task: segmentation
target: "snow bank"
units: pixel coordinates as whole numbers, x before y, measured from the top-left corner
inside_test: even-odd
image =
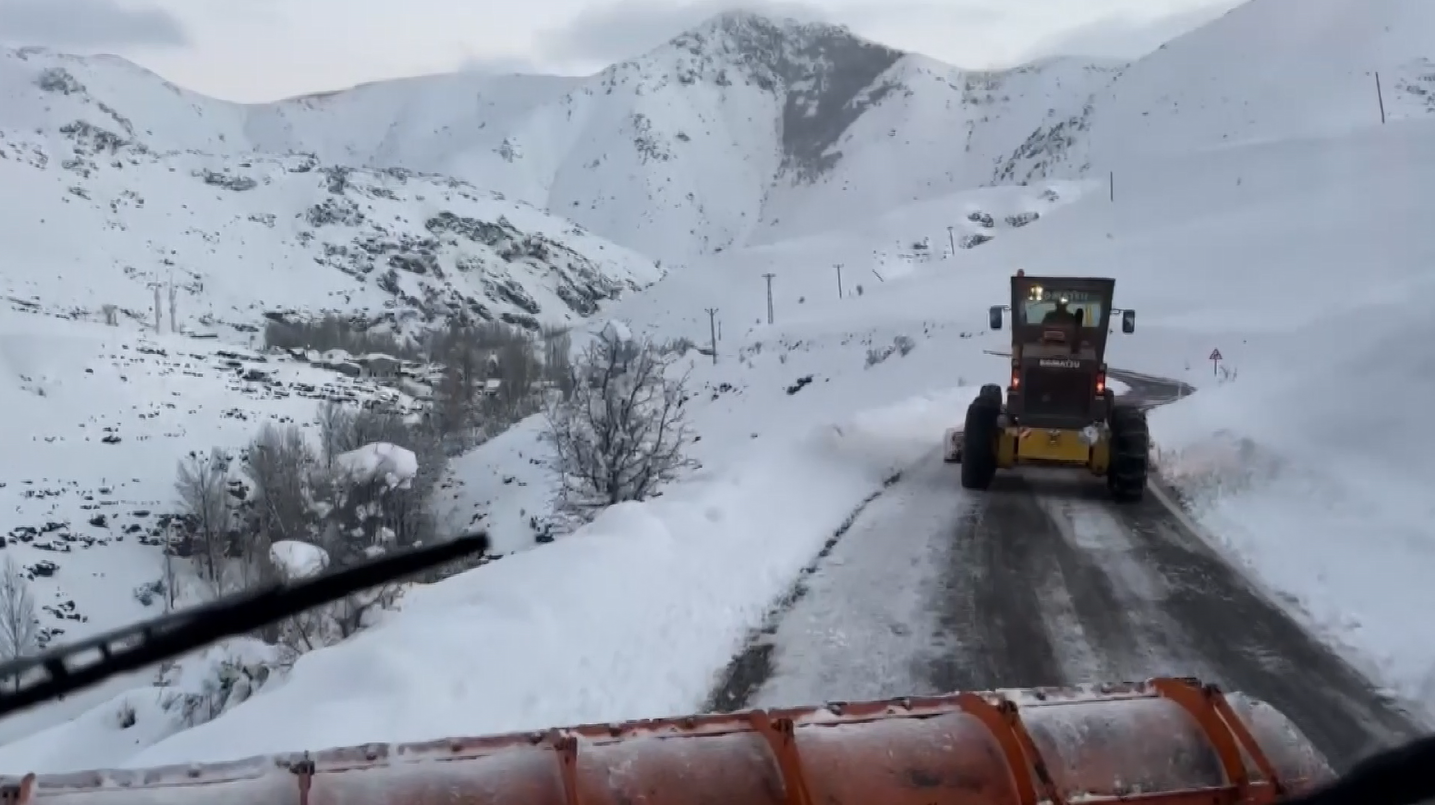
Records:
[[[406,741],[691,711],[701,705],[716,677],[751,628],[861,499],[893,472],[931,452],[957,401],[971,396],[968,388],[911,401],[817,429],[799,440],[758,450],[735,468],[674,487],[657,501],[615,506],[578,533],[538,550],[523,552],[407,595],[400,613],[349,641],[302,657],[286,682],[215,720],[145,750],[125,763],[130,767],[232,758],[259,753],[383,741]]]
[[[164,686],[137,687],[114,696],[69,720],[28,735],[25,739],[0,746],[0,770],[8,775],[36,771],[57,773],[118,766],[140,749],[175,735],[243,703],[267,677],[267,670],[278,661],[276,648],[250,638],[236,638],[208,648],[170,666],[159,676]]]
[[[1425,302],[1435,290],[1433,277],[1406,302],[1330,312],[1343,326],[1318,325],[1303,330],[1283,349],[1271,349],[1265,360],[1245,364],[1237,381],[1208,389],[1151,415],[1164,476],[1188,499],[1208,532],[1257,578],[1294,601],[1301,614],[1334,641],[1354,650],[1352,660],[1412,700],[1429,702],[1435,697],[1435,642],[1411,638],[1412,619],[1435,608],[1435,587],[1428,582],[1435,565],[1435,502],[1428,485],[1435,472],[1435,437],[1430,426],[1430,400],[1435,397],[1435,353],[1421,346],[1435,341],[1435,323],[1425,315]]]

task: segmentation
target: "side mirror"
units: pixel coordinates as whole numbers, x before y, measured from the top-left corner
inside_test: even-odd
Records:
[[[1003,326],[1003,306],[992,306],[989,310],[989,320],[990,328],[994,330],[1001,330]]]
[[[1134,333],[1136,326],[1136,311],[1129,309],[1125,309],[1122,314],[1122,329],[1123,333],[1127,334]]]

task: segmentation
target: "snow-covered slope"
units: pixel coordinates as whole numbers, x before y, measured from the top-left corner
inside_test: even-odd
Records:
[[[653,502],[619,505],[576,534],[411,593],[401,610],[349,642],[305,655],[286,681],[192,731],[151,707],[155,689],[111,690],[83,718],[0,748],[0,769],[21,771],[230,758],[254,752],[434,737],[690,710],[700,706],[713,678],[774,599],[860,504],[896,472],[928,456],[978,384],[1002,378],[1005,361],[983,353],[1004,343],[985,329],[985,307],[1004,300],[1010,271],[1116,275],[1120,304],[1140,310],[1139,331],[1112,344],[1113,364],[1190,381],[1201,391],[1153,416],[1163,470],[1218,542],[1363,669],[1414,701],[1430,702],[1435,645],[1411,638],[1410,614],[1435,607],[1426,579],[1435,568],[1427,485],[1435,470],[1423,403],[1435,390],[1420,369],[1435,247],[1418,224],[1435,214],[1435,123],[1395,104],[1396,72],[1385,73],[1390,125],[1356,119],[1357,96],[1340,89],[1328,98],[1292,78],[1303,70],[1380,58],[1385,27],[1429,35],[1421,2],[1318,0],[1296,6],[1284,0],[1258,0],[1140,63],[1154,85],[1224,96],[1161,61],[1205,41],[1207,58],[1232,61],[1204,68],[1270,100],[1270,116],[1234,118],[1224,102],[1162,116],[1125,78],[1091,103],[1136,127],[1160,118],[1174,145],[1143,148],[1117,126],[1073,141],[1122,151],[1114,203],[1103,178],[941,193],[888,211],[846,202],[835,186],[800,203],[832,205],[828,219],[815,212],[794,233],[824,221],[835,230],[791,237],[770,227],[759,245],[686,258],[690,265],[613,307],[642,333],[706,342],[712,307],[722,328],[717,359],[691,358],[700,470]],[[456,462],[465,495],[511,502],[492,519],[514,531],[553,491],[540,467],[539,422],[532,420]],[[579,84],[551,83],[500,101],[559,140],[570,135],[539,107],[580,97]],[[646,185],[624,172],[611,207],[594,205],[594,215],[613,216]],[[306,114],[346,107],[362,94],[385,95],[382,85],[307,103]],[[990,237],[982,246],[941,258],[949,226],[954,239]],[[715,78],[671,96],[699,100],[728,92]],[[573,105],[574,117],[597,122],[603,94]],[[1030,79],[1092,72],[1058,60]],[[776,325],[766,326],[766,273],[772,273]],[[1206,358],[1214,347],[1224,353],[1226,374],[1217,381]],[[783,153],[774,145],[751,158],[779,167]],[[349,157],[377,147],[372,137],[354,141]],[[549,193],[558,168],[531,187]],[[568,151],[534,151],[558,165]],[[914,154],[922,151],[926,130],[912,133]],[[644,84],[644,100],[667,90]],[[1288,33],[1308,49],[1281,44]],[[382,146],[400,154],[403,137]]]
[[[1296,136],[1340,133],[1380,124],[1382,112],[1389,121],[1435,116],[1435,4],[1415,0],[1250,0],[1213,22],[1176,39],[1125,69],[1117,80],[1038,129],[1000,165],[996,179],[1010,182],[1124,167],[1130,158],[1152,153],[1168,154]]]
[[[367,169],[324,162],[309,154],[245,154],[244,109],[185,92],[120,59],[71,57],[32,49],[0,52],[0,385],[0,397],[16,425],[1,433],[0,496],[6,553],[29,575],[40,612],[41,640],[67,641],[158,613],[142,588],[160,578],[158,535],[175,510],[175,466],[188,452],[244,446],[267,423],[311,425],[321,399],[344,399],[363,405],[399,396],[381,384],[254,350],[267,322],[336,314],[346,322],[414,333],[441,326],[453,315],[532,328],[576,322],[663,275],[655,262],[538,209],[451,178],[399,168]],[[143,678],[88,692],[0,723],[0,742],[24,735],[78,713]]]
[[[1407,220],[1435,214],[1425,189],[1435,178],[1435,122],[1403,123],[1340,137],[1261,144],[1148,161],[1119,201],[1111,204],[1100,182],[975,191],[896,212],[860,231],[728,253],[693,268],[734,278],[705,290],[727,326],[716,364],[695,358],[693,415],[704,436],[697,449],[707,468],[654,502],[617,506],[584,531],[413,593],[406,610],[350,642],[300,659],[290,680],[207,724],[138,751],[114,748],[115,727],[97,727],[100,717],[0,750],[0,766],[146,765],[368,741],[417,739],[690,710],[765,608],[856,506],[894,472],[929,455],[976,385],[1002,377],[1005,360],[984,354],[1004,339],[985,330],[985,306],[1003,298],[1012,265],[1034,272],[1115,274],[1121,303],[1141,310],[1138,333],[1114,342],[1113,363],[1190,380],[1203,390],[1154,418],[1165,472],[1190,496],[1198,518],[1264,583],[1285,594],[1295,611],[1377,677],[1411,698],[1426,700],[1432,647],[1408,638],[1408,613],[1435,606],[1423,579],[1435,566],[1435,549],[1419,489],[1435,472],[1421,403],[1433,390],[1406,348],[1420,337],[1435,249]],[[952,260],[930,259],[837,298],[830,264],[835,250],[878,251],[962,224],[971,212],[1044,211],[1040,224],[1003,230],[991,243]],[[702,337],[707,316],[654,315],[690,305],[694,289],[673,277],[624,303],[622,312],[661,335]],[[473,454],[475,464],[540,451],[532,424]],[[775,300],[777,326],[751,324],[766,311],[760,272],[765,260],[787,266]],[[1222,385],[1205,380],[1210,349],[1219,347],[1237,378]],[[1367,384],[1379,389],[1384,438],[1370,438]],[[534,490],[546,481],[516,465],[511,473]],[[1351,393],[1328,393],[1333,375]],[[61,747],[101,746],[89,756]]]
[[[153,282],[176,285],[182,326],[251,328],[272,312],[331,310],[376,321],[432,326],[454,312],[528,326],[568,323],[592,314],[600,303],[651,282],[662,274],[651,260],[598,238],[572,223],[456,180],[397,168],[366,170],[321,161],[310,155],[224,154],[243,141],[242,110],[165,85],[158,78],[116,59],[84,60],[35,51],[0,51],[0,196],[7,210],[0,222],[4,290],[11,303],[53,314],[101,320],[105,304],[136,320],[152,319]]]
[[[212,340],[136,334],[126,329],[0,309],[0,401],[14,425],[0,430],[0,495],[5,559],[17,561],[27,576],[38,613],[41,645],[51,645],[85,637],[161,614],[165,598],[153,589],[165,576],[160,545],[168,536],[167,523],[175,513],[175,467],[187,453],[218,447],[233,451],[247,444],[264,424],[312,423],[320,400],[391,400],[404,409],[413,401],[373,381],[350,377],[278,355],[265,355]],[[119,691],[150,680],[126,680],[0,721],[0,741],[12,740],[79,713]],[[203,599],[203,589],[175,589],[180,605]]]

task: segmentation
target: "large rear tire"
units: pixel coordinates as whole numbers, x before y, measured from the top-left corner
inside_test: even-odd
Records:
[[[985,390],[968,406],[964,427],[961,478],[963,488],[977,490],[989,489],[997,469],[996,441],[999,433],[1000,399],[1000,388],[995,402]]]
[[[1141,501],[1144,497],[1149,471],[1149,429],[1145,410],[1133,406],[1119,405],[1114,408],[1110,419],[1111,433],[1111,460],[1107,475],[1108,487],[1114,500],[1125,503]]]

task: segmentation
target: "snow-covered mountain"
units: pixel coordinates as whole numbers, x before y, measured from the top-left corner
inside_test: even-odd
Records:
[[[23,50],[0,52],[0,189],[6,212],[0,219],[4,293],[12,305],[56,315],[102,320],[107,305],[136,322],[153,321],[153,282],[177,288],[178,329],[251,331],[268,316],[331,311],[403,327],[433,327],[455,313],[527,327],[569,323],[595,313],[599,304],[652,282],[663,273],[651,260],[606,241],[565,220],[457,180],[397,167],[366,169],[325,162],[306,154],[231,153],[230,106],[184,92],[118,59],[87,59]]]
[[[1110,80],[1116,67],[1062,58],[1000,72],[972,72],[863,40],[842,27],[784,21],[737,12],[722,14],[656,49],[585,79],[445,76],[377,84],[253,109],[247,127],[252,142],[270,151],[309,146],[326,158],[377,164],[402,164],[482,181],[647,253],[673,257],[808,234],[988,181],[996,159],[1052,115]]]
[[[695,253],[758,245],[859,223],[909,203],[987,185],[1079,176],[1120,166],[1133,157],[1287,136],[1336,132],[1379,120],[1382,102],[1391,121],[1435,112],[1435,67],[1427,53],[1432,8],[1419,0],[1383,0],[1361,5],[1343,0],[1254,0],[1130,65],[1058,57],[1002,71],[969,71],[863,40],[844,28],[729,11],[653,50],[584,78],[460,73],[380,82],[336,92],[252,106],[223,103],[186,92],[120,59],[75,59],[27,50],[2,63],[25,80],[0,81],[0,125],[28,130],[80,121],[141,139],[155,149],[225,153],[312,154],[324,164],[410,169],[450,176],[549,211],[644,254],[680,263]],[[42,89],[72,82],[86,87],[70,96]]]
[[[644,254],[666,259],[809,234],[990,181],[995,165],[1032,131],[1109,81],[1120,65],[1059,58],[1004,71],[969,71],[863,40],[842,27],[772,20],[752,13],[725,13],[653,50],[586,78],[454,74],[380,82],[343,91],[254,106],[229,104],[189,93],[120,59],[68,57],[30,49],[9,55],[0,74],[0,127],[52,130],[78,119],[159,150],[193,150],[213,154],[312,153],[325,164],[411,169],[450,176],[550,211]]]

